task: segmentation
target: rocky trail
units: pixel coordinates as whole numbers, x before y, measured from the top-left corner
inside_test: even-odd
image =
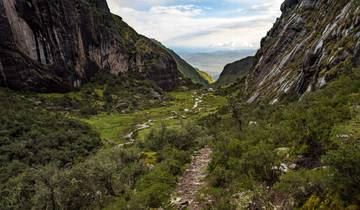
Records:
[[[178,209],[200,210],[200,203],[197,201],[196,196],[197,193],[204,183],[203,180],[206,175],[206,170],[211,160],[211,155],[212,151],[209,147],[205,147],[194,153],[192,160],[188,167],[181,178],[180,178],[177,186],[173,194],[172,193],[171,205]],[[125,137],[128,141],[125,143],[116,145],[119,147],[129,146],[134,144],[136,141],[136,133],[142,130],[148,129],[152,127],[156,121],[163,121],[170,120],[182,115],[173,110],[172,115],[161,119],[151,119],[143,123],[136,125],[134,129],[129,132]],[[190,109],[185,109],[184,112],[189,112],[191,111],[195,113],[201,110],[200,105],[203,101],[203,97],[208,94],[199,94],[199,95],[195,93],[193,96],[194,104]]]
[[[206,175],[206,170],[211,160],[211,154],[212,152],[210,148],[206,147],[194,153],[192,161],[188,168],[186,170],[179,182],[172,196],[171,204],[178,209],[200,210],[201,206],[199,202],[196,198],[196,194],[203,185],[204,184],[203,180]]]

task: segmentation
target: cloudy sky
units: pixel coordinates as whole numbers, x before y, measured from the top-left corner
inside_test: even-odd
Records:
[[[130,25],[140,33],[149,37],[157,39],[169,47],[176,49],[221,50],[226,50],[258,48],[261,39],[271,27],[277,17],[280,16],[280,6],[283,0],[107,0],[110,8],[112,12],[120,16]]]

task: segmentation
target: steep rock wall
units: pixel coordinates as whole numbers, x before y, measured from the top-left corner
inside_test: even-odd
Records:
[[[97,72],[109,72],[115,75],[132,74],[153,80],[163,89],[170,90],[180,83],[182,79],[176,67],[176,63],[166,51],[158,47],[145,37],[138,34],[118,17],[111,14],[105,0],[0,0],[0,85],[22,90],[66,92],[78,88]]]
[[[251,103],[260,99],[267,100],[271,103],[275,103],[288,94],[301,94],[324,86],[327,82],[346,70],[348,66],[354,64],[359,66],[360,30],[360,4],[358,0],[286,0],[281,7],[283,14],[276,22],[265,38],[261,41],[261,48],[256,55],[256,64],[253,68],[248,77],[247,84],[247,90],[249,94],[249,98],[248,102]]]

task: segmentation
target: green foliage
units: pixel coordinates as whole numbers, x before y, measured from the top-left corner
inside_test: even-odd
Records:
[[[360,202],[359,198],[360,192],[358,188],[360,181],[360,145],[359,138],[355,139],[355,140],[347,142],[340,142],[337,149],[328,151],[328,152],[323,158],[325,164],[336,170],[333,178],[334,186],[332,186],[342,193],[341,194],[345,200],[350,201],[355,201],[352,199],[356,199],[356,202]]]
[[[176,185],[177,177],[181,175],[184,169],[185,164],[191,161],[190,157],[192,152],[197,147],[197,136],[201,135],[201,130],[198,126],[192,125],[184,125],[176,129],[169,128],[164,125],[157,129],[153,129],[145,138],[145,144],[140,144],[140,148],[144,148],[144,150],[152,150],[157,152],[145,152],[148,154],[155,155],[156,162],[152,164],[147,161],[146,159],[148,155],[143,154],[141,156],[144,161],[151,165],[152,170],[138,178],[133,190],[126,201],[119,199],[110,205],[107,209],[141,209],[158,208],[162,206],[168,206],[167,201],[169,201],[171,193],[174,189]]]
[[[207,117],[205,123],[216,136],[213,142],[214,158],[210,165],[209,189],[225,188],[230,192],[226,197],[248,190],[254,190],[254,186],[266,185],[285,195],[290,199],[295,198],[297,206],[306,209],[343,209],[347,207],[352,208],[359,205],[358,198],[360,194],[358,190],[360,171],[358,167],[360,153],[358,144],[359,134],[357,126],[359,113],[358,109],[360,84],[360,77],[357,70],[353,69],[350,74],[348,72],[335,81],[328,84],[325,88],[312,93],[308,93],[298,101],[271,106],[258,104],[254,105],[248,105],[241,100],[241,93],[229,96],[229,106],[216,115]],[[300,170],[291,170],[287,174],[275,169],[281,163],[291,164],[295,163]],[[209,190],[210,196],[220,203],[226,198],[217,196],[213,191]],[[227,94],[233,87],[229,86],[223,90],[223,94]]]
[[[1,206],[5,209],[28,209],[32,208],[39,209],[79,209],[100,208],[112,198],[116,196],[121,196],[129,192],[134,185],[138,177],[144,173],[145,169],[138,160],[137,151],[131,150],[127,151],[119,149],[110,149],[98,153],[94,156],[81,163],[77,164],[73,167],[69,169],[60,169],[56,166],[52,164],[36,169],[34,168],[29,169],[19,176],[10,180],[3,193]]]
[[[1,199],[0,204],[0,209],[20,209],[32,206],[30,199],[41,200],[47,200],[52,201],[45,195],[37,195],[38,192],[47,192],[43,185],[38,185],[34,180],[34,175],[44,180],[46,185],[52,184],[52,180],[46,180],[45,175],[39,174],[43,169],[46,174],[53,173],[59,168],[63,168],[73,164],[96,151],[101,144],[98,134],[85,125],[75,120],[67,118],[63,115],[49,112],[33,104],[34,102],[28,99],[27,95],[23,95],[3,89],[0,89],[0,105],[2,108],[0,111],[0,173],[0,195]],[[51,168],[44,167],[49,164],[54,166]]]
[[[201,136],[202,131],[198,126],[190,124],[185,125],[184,127],[178,128],[171,128],[167,127],[163,123],[159,129],[152,129],[146,139],[144,143],[144,147],[153,151],[158,151],[163,149],[166,147],[173,147],[180,150],[189,150],[196,143],[196,139]]]
[[[154,83],[148,80],[143,80],[135,75],[121,76],[116,76],[104,73],[99,73],[93,78],[91,82],[85,85],[77,92],[73,92],[65,94],[41,94],[33,96],[47,109],[51,111],[58,111],[67,112],[80,117],[90,117],[102,112],[131,112],[157,106],[163,99],[163,91]]]

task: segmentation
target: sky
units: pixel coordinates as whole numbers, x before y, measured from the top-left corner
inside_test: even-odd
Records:
[[[110,10],[115,14],[120,16],[139,33],[159,41],[171,48],[177,50],[182,50],[190,49],[200,51],[208,51],[231,50],[254,49],[259,48],[261,38],[264,37],[275,21],[280,15],[280,6],[283,0],[107,0]]]

